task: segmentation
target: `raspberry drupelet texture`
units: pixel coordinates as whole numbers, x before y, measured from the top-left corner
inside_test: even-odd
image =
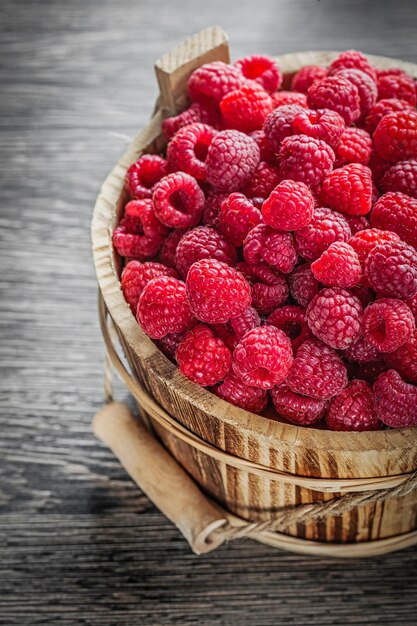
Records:
[[[406,342],[394,351],[384,355],[385,361],[389,367],[395,369],[403,378],[412,383],[417,384],[417,330],[414,330],[412,335],[407,342]]]
[[[249,331],[237,345],[233,353],[232,365],[234,374],[240,378],[245,384],[263,389],[270,389],[285,380],[287,376],[293,361],[292,349],[288,337],[281,331],[271,326],[262,326]]]
[[[145,154],[129,167],[126,174],[126,186],[131,197],[136,199],[151,198],[156,183],[168,173],[166,160],[162,157],[157,155]]]
[[[416,295],[410,298],[405,300],[406,303],[409,307],[412,312],[417,326],[417,292]]]
[[[323,180],[321,188],[320,199],[323,204],[337,211],[351,215],[365,215],[371,210],[372,204],[372,179],[371,170],[366,166],[356,163],[352,163],[334,170]]]
[[[164,239],[168,233],[168,229],[160,223],[156,216],[153,204],[150,199],[143,199],[130,201],[126,206],[125,210],[126,214],[115,229],[113,233],[113,244],[121,256],[129,257],[133,257],[139,260],[144,261],[154,256],[160,248]]]
[[[294,245],[292,233],[276,231],[265,224],[260,224],[249,232],[244,242],[244,258],[248,263],[253,264],[263,260],[275,269],[283,273],[289,273],[294,268],[298,258]]]
[[[249,307],[240,315],[230,319],[227,323],[210,325],[216,336],[220,337],[232,351],[238,342],[248,331],[261,325],[260,317],[257,311],[253,307]]]
[[[371,250],[365,262],[365,270],[366,276],[372,288],[380,295],[396,298],[405,299],[412,298],[417,292],[417,251],[411,246],[401,241],[378,244]]]
[[[176,133],[169,143],[167,149],[167,159],[171,171],[176,170],[180,170],[202,181],[206,181],[206,173],[205,160],[207,156],[208,149],[217,131],[210,126],[199,123],[195,123],[183,127]]]
[[[358,121],[359,123],[364,121],[369,111],[376,103],[378,94],[376,83],[369,75],[360,70],[351,68],[353,69],[343,69],[337,72],[336,76],[340,76],[346,79],[356,87],[358,91],[360,102],[360,109],[361,113]]]
[[[312,271],[317,280],[327,286],[351,288],[358,284],[361,280],[362,274],[362,268],[358,256],[353,248],[348,243],[342,242],[334,242],[322,254],[318,259],[311,264]]]
[[[318,292],[319,288],[319,284],[312,272],[309,265],[303,264],[298,266],[289,274],[288,279],[289,287],[291,295],[295,301],[303,307],[306,307],[311,300]]]
[[[186,331],[179,333],[171,333],[166,335],[162,338],[158,340],[155,340],[156,345],[167,358],[176,364],[175,356],[177,348],[179,344],[185,336]]]
[[[251,289],[249,284],[241,273],[222,262],[212,259],[204,259],[193,264],[188,272],[186,282],[188,297],[192,311],[199,320],[208,323],[225,323],[231,318],[238,316],[251,305]]]
[[[260,161],[248,185],[243,189],[243,193],[249,198],[267,198],[276,186],[280,183],[281,179],[278,168],[264,161]]]
[[[327,108],[335,111],[341,115],[348,127],[361,116],[360,98],[357,87],[350,81],[339,75],[325,77],[320,81],[314,82],[310,87],[307,95],[308,105],[314,109],[320,109]]]
[[[307,97],[305,94],[293,91],[284,91],[278,91],[271,94],[274,109],[284,106],[289,105],[297,105],[304,108],[308,108]]]
[[[231,193],[222,203],[219,216],[219,230],[236,246],[241,246],[246,237],[251,229],[261,223],[262,219],[261,213],[243,193]]]
[[[235,130],[226,130],[218,133],[211,143],[206,160],[207,181],[211,184],[219,191],[224,191],[231,192],[236,191],[248,184],[260,161],[260,153],[259,148],[255,141],[247,135]]]
[[[399,111],[412,110],[413,107],[406,101],[395,98],[390,98],[386,99],[380,99],[371,108],[366,116],[365,125],[366,130],[372,135],[382,118],[387,114]]]
[[[127,263],[122,272],[121,279],[121,284],[124,296],[130,307],[134,315],[136,314],[137,304],[140,296],[143,290],[150,280],[162,276],[170,276],[178,279],[178,275],[175,269],[166,266],[161,263],[153,262],[148,262],[142,263],[136,260],[132,260]]]
[[[383,359],[379,359],[381,360],[371,362],[363,363],[349,363],[349,377],[352,379],[362,379],[367,381],[368,383],[373,384],[382,373],[387,371],[388,368]]]
[[[282,141],[279,153],[280,165],[280,172],[283,178],[287,178],[304,183],[309,186],[314,186],[318,184],[331,172],[335,158],[335,154],[328,144],[321,140],[305,135],[295,135],[287,137]]]
[[[348,380],[346,367],[340,358],[334,350],[322,342],[317,339],[308,339],[299,348],[285,383],[291,390],[299,394],[314,398],[329,399],[339,393],[347,384]]]
[[[383,190],[386,192],[400,192],[416,199],[417,199],[417,159],[408,159],[410,160],[400,161],[388,168],[383,177],[381,185]]]
[[[344,69],[353,69],[360,70],[368,75],[375,81],[377,80],[377,74],[375,70],[369,62],[368,58],[361,52],[354,50],[346,50],[339,55],[331,64],[329,68],[329,74],[334,74]]]
[[[373,345],[368,342],[361,333],[360,337],[345,350],[344,355],[348,360],[357,363],[370,363],[375,362],[381,360],[382,355]]]
[[[228,93],[239,88],[247,82],[240,70],[233,66],[220,61],[216,61],[198,67],[191,75],[188,81],[188,94],[193,102],[199,102],[205,104],[209,103],[218,105],[224,96]]]
[[[417,249],[417,199],[413,198],[401,192],[388,192],[379,198],[372,210],[370,219],[372,227],[395,233],[404,241]]]
[[[388,352],[392,352],[396,350],[410,339],[415,329],[415,323],[413,315],[406,303],[400,300],[392,298],[382,298],[367,306],[364,312],[363,321],[363,334],[366,340],[379,351],[384,353]]]
[[[388,73],[380,74],[377,80],[378,100],[394,98],[400,99],[406,101],[412,106],[416,106],[416,92],[415,83],[412,77],[403,72],[399,73]]]
[[[228,374],[222,383],[213,389],[213,392],[219,397],[244,410],[259,414],[264,410],[268,402],[268,391],[263,389],[246,385],[242,380],[233,374]]]
[[[179,333],[189,328],[193,322],[193,318],[188,301],[187,297],[185,284],[175,278],[166,276],[151,279],[144,288],[138,302],[137,311],[137,319],[144,332],[150,337],[154,339],[161,339],[166,335],[172,333]]]
[[[162,130],[166,138],[170,140],[175,134],[180,129],[190,124],[199,123],[206,124],[215,128],[218,128],[219,124],[218,113],[214,107],[207,104],[203,104],[195,102],[191,104],[188,108],[181,113],[175,116],[167,118],[162,122]]]
[[[373,139],[375,148],[380,157],[388,161],[398,161],[417,157],[417,112],[414,110],[405,110],[387,114],[382,118],[374,132]]]
[[[349,240],[349,245],[354,248],[361,264],[363,267],[371,250],[377,245],[387,242],[393,242],[401,240],[395,232],[386,231],[376,228],[368,228],[357,233]]]
[[[285,180],[276,186],[262,205],[262,214],[265,224],[278,230],[290,231],[297,230],[305,226],[312,220],[314,209],[314,198],[309,188],[303,183],[290,180]]]
[[[382,423],[378,417],[374,404],[374,400],[372,388],[365,380],[352,380],[340,393],[340,394],[331,400],[329,406],[326,416],[326,425],[330,430],[339,431],[370,431],[382,429]]]
[[[256,84],[249,84],[241,87],[225,95],[220,103],[220,107],[223,123],[225,127],[235,129],[247,133],[261,129],[266,118],[273,108],[271,98],[265,90]]]
[[[368,132],[362,129],[354,127],[350,127],[345,129],[342,134],[338,146],[335,151],[336,157],[335,166],[340,167],[349,163],[359,163],[366,166],[369,162],[372,152],[372,140]]]
[[[314,110],[306,109],[297,114],[293,120],[292,124],[293,134],[304,134],[323,141],[329,145],[334,151],[338,145],[343,132],[345,128],[345,123],[342,117],[336,112],[329,109]]]
[[[217,231],[207,226],[200,226],[188,231],[182,237],[177,246],[175,256],[175,265],[178,271],[185,280],[189,269],[193,263],[205,258],[212,258],[232,266],[237,262],[236,248]]]
[[[183,229],[195,226],[200,220],[204,206],[205,200],[204,194],[197,182],[195,178],[183,172],[177,172],[168,175],[157,184],[154,191],[153,198],[156,216],[161,223],[172,228]]]
[[[368,219],[364,216],[349,216],[345,216],[351,230],[352,236],[361,231],[366,230],[370,228],[370,223]]]
[[[363,312],[362,306],[358,298],[345,289],[335,288],[324,288],[312,299],[307,308],[306,315],[306,319],[311,332],[319,339],[334,349],[343,350],[347,348],[360,337]]]
[[[303,307],[295,305],[287,305],[276,309],[268,316],[267,323],[283,331],[289,338],[294,352],[296,352],[299,346],[312,335],[306,321],[306,312]]]
[[[351,231],[348,223],[343,215],[334,212],[329,208],[315,208],[312,219],[307,225],[294,233],[296,250],[305,260],[314,260],[320,257],[323,252],[333,243],[337,241],[342,241],[347,242],[351,236]]]
[[[257,83],[265,90],[269,93],[273,93],[279,89],[282,83],[283,77],[280,69],[276,61],[271,57],[264,55],[253,55],[242,58],[236,61],[234,65],[240,70],[244,77]]]
[[[327,404],[325,400],[303,396],[294,392],[284,384],[274,387],[271,391],[271,398],[277,413],[288,421],[298,425],[307,426],[317,422],[324,416]]]
[[[321,80],[327,76],[327,69],[319,66],[313,65],[308,65],[303,67],[293,76],[291,84],[291,88],[293,91],[300,92],[307,95],[309,87],[317,80]]]
[[[255,141],[259,148],[260,152],[260,156],[261,162],[266,162],[271,165],[277,166],[277,156],[266,136],[264,129],[260,129],[252,132],[248,135]]]
[[[381,374],[373,385],[375,404],[377,415],[382,422],[386,425],[395,428],[403,428],[417,426],[417,387],[404,381],[401,377],[399,373],[392,369]]]
[[[219,229],[219,216],[222,202],[228,198],[228,194],[214,191],[215,190],[210,190],[207,194],[204,207],[202,219],[203,223],[214,228]]]
[[[211,329],[207,326],[203,324],[197,324],[193,329],[186,333],[182,341],[180,342],[176,351],[176,357],[180,372],[192,381],[203,386],[212,386],[224,379],[231,366],[232,357],[230,351],[221,339],[215,337]]]
[[[265,121],[264,128],[265,135],[267,140],[275,153],[278,153],[282,142],[286,137],[291,136],[294,132],[292,124],[293,120],[299,113],[303,111],[302,107],[296,104],[288,104],[277,108],[268,115]]]
[[[374,147],[373,148],[370,159],[367,166],[371,169],[373,183],[380,187],[383,176],[387,170],[392,164],[391,162],[387,161],[379,156]]]
[[[283,277],[266,263],[261,261],[257,263],[252,264],[245,262],[239,263],[236,267],[245,277],[251,283],[252,297],[252,305],[260,314],[269,314],[277,307],[282,305],[286,302],[289,292],[287,283]]]
[[[174,230],[169,233],[165,239],[160,250],[158,260],[163,264],[171,268],[175,268],[175,257],[176,249],[181,238],[185,234],[186,230]]]

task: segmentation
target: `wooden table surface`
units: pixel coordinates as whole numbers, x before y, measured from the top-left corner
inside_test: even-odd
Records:
[[[112,456],[92,436],[89,423],[102,401],[102,345],[96,313],[96,283],[91,259],[89,226],[94,199],[102,181],[129,141],[150,115],[156,94],[152,62],[185,36],[215,22],[229,31],[233,56],[259,52],[275,54],[302,49],[339,49],[352,47],[416,62],[417,4],[411,1],[257,0],[182,0],[178,1],[92,0],[2,0],[0,7],[1,42],[0,159],[1,198],[0,247],[1,330],[0,359],[0,624],[9,626],[31,624],[101,625],[219,625],[236,626],[360,624],[415,625],[417,621],[417,548],[367,561],[334,561],[282,553],[250,541],[230,544],[207,556],[196,557],[176,530],[131,483]],[[127,394],[119,388],[120,399]]]

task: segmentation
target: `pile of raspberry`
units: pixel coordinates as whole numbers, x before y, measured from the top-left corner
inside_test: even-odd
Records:
[[[179,368],[182,375],[242,409],[295,424],[344,431],[358,431],[417,426],[417,121],[415,80],[400,69],[377,70],[361,52],[351,50],[341,53],[328,68],[309,65],[285,80],[274,58],[255,55],[238,60],[233,66],[217,61],[197,68],[188,79],[189,106],[185,111],[162,122],[167,145],[164,155],[145,154],[127,170],[126,185],[130,198],[112,237],[115,249],[125,260],[121,281],[124,296],[142,329]]]

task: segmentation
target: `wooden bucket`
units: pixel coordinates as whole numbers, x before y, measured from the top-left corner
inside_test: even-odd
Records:
[[[159,152],[165,146],[161,131],[162,118],[185,107],[185,83],[191,71],[203,63],[215,60],[229,61],[227,38],[221,29],[213,27],[191,38],[155,63],[161,94],[155,113],[149,123],[131,144],[104,183],[95,206],[92,227],[93,251],[100,291],[136,381],[153,400],[141,414],[147,414],[164,445],[211,499],[239,518],[256,522],[272,520],[285,507],[333,499],[347,493],[398,485],[417,469],[417,428],[357,433],[335,432],[312,428],[303,428],[249,413],[233,406],[184,378],[177,369],[141,330],[123,297],[119,281],[121,262],[112,246],[112,233],[126,201],[124,181],[127,168],[144,152]],[[404,494],[362,504],[341,515],[328,515],[324,518],[294,523],[285,529],[284,534],[297,544],[297,551],[303,551],[303,545],[327,546],[325,553],[330,554],[332,544],[386,543],[386,551],[397,546],[396,537],[405,538],[401,545],[417,542],[417,489]],[[337,52],[300,52],[277,57],[287,80],[302,66],[308,64],[329,65]],[[370,60],[377,68],[400,67],[417,77],[417,65],[371,55]],[[349,545],[344,552],[339,544],[334,554],[350,556]],[[168,420],[155,419],[155,414],[168,416]]]

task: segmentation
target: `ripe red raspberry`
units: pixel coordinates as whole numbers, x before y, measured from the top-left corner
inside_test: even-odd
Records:
[[[289,105],[297,105],[304,108],[308,107],[306,95],[295,91],[278,91],[271,94],[274,109],[284,106]]]
[[[292,124],[294,119],[303,109],[301,106],[294,104],[281,106],[270,113],[265,120],[264,129],[265,135],[267,140],[275,153],[279,152],[282,141],[287,137],[295,133]]]
[[[365,272],[371,286],[378,294],[390,297],[404,299],[412,298],[417,292],[417,251],[411,246],[401,241],[397,242],[388,242],[375,246],[370,252],[365,263]]]
[[[355,251],[348,243],[342,242],[334,242],[322,254],[318,259],[311,264],[311,269],[317,280],[327,286],[344,287],[349,288],[355,286],[360,282],[362,275],[362,268],[358,256]]]
[[[208,326],[201,324],[197,324],[193,329],[188,332],[178,346],[176,353],[176,357],[180,372],[192,381],[203,386],[210,386],[215,384],[222,380],[226,375],[231,366],[232,357],[230,351],[226,346],[221,339],[214,337],[212,330]]]
[[[138,160],[129,167],[126,174],[126,186],[131,197],[136,199],[151,198],[156,184],[168,173],[166,160],[161,156],[149,154],[144,154]]]
[[[212,259],[204,259],[194,263],[188,271],[186,283],[188,296],[191,308],[193,312],[199,320],[209,323],[225,323],[231,318],[239,315],[251,305],[251,287],[242,274],[222,262]]]
[[[379,198],[372,210],[371,217],[371,226],[395,233],[405,242],[417,248],[417,200],[399,192],[389,192]]]
[[[136,314],[137,304],[140,296],[145,286],[154,278],[162,276],[171,276],[177,279],[178,275],[175,269],[167,267],[160,263],[154,262],[150,262],[142,263],[134,259],[127,263],[122,272],[121,279],[121,284],[124,296],[134,314]]]
[[[247,262],[251,264],[255,264],[262,260],[266,262],[274,268],[284,273],[288,273],[292,271],[297,261],[297,254],[294,245],[293,237],[291,233],[277,231],[273,229],[265,224],[260,224],[249,232],[244,242],[244,257]]]
[[[373,391],[370,385],[364,380],[352,380],[340,393],[340,394],[331,400],[326,416],[326,425],[330,430],[339,431],[370,431],[382,429],[382,424],[377,415],[374,405]]]
[[[175,133],[185,126],[196,123],[202,123],[217,128],[219,127],[218,113],[215,108],[206,104],[196,103],[192,103],[188,108],[181,113],[175,116],[167,118],[162,122],[162,130],[166,138],[169,140],[175,135]]]
[[[207,258],[216,259],[230,265],[234,265],[237,259],[236,250],[233,245],[229,242],[217,231],[207,226],[200,226],[186,232],[179,242],[176,249],[175,260],[175,266],[184,279],[186,277],[189,269],[193,263],[202,259]]]
[[[340,76],[350,81],[357,89],[359,94],[361,115],[360,113],[359,121],[364,121],[369,111],[376,103],[378,94],[375,81],[367,74],[360,70],[354,69],[344,69],[337,72],[337,76]]]
[[[379,156],[374,148],[373,148],[370,159],[367,166],[371,169],[373,183],[380,186],[382,178],[385,173],[392,163],[383,159]]]
[[[372,140],[368,132],[362,129],[354,127],[350,127],[345,129],[342,135],[338,146],[335,152],[336,158],[335,167],[340,167],[349,163],[359,163],[363,165],[367,165],[370,159],[372,151]]]
[[[148,199],[134,200],[128,203],[125,208],[126,214],[115,229],[113,233],[113,244],[121,256],[129,257],[133,257],[143,261],[154,256],[158,251],[168,231],[157,219],[152,201]]]
[[[306,312],[304,308],[296,305],[288,305],[276,309],[268,316],[267,323],[283,331],[289,338],[293,349],[295,353],[302,343],[312,335],[306,321]]]
[[[208,192],[205,203],[203,214],[203,223],[209,226],[214,228],[219,229],[219,217],[221,206],[224,200],[228,199],[228,194],[217,192],[212,190]]]
[[[159,261],[166,266],[173,268],[175,268],[175,257],[176,249],[181,238],[188,231],[182,230],[175,230],[171,231],[163,242],[159,255]]]
[[[303,264],[298,266],[290,273],[288,277],[290,292],[295,301],[303,307],[306,307],[313,297],[318,293],[319,285],[312,272],[309,265]]]
[[[363,53],[356,50],[347,50],[338,55],[338,56],[331,64],[329,70],[329,74],[334,74],[343,69],[353,69],[360,70],[368,75],[376,82],[377,74],[375,70],[369,62],[368,58]]]
[[[275,92],[280,88],[283,79],[281,71],[277,63],[274,58],[264,55],[253,55],[237,60],[234,64],[242,73],[245,78],[255,81],[259,84],[269,93]]]
[[[191,75],[188,81],[188,92],[190,97],[193,102],[219,104],[223,97],[228,93],[239,88],[247,82],[238,68],[220,61],[216,61],[198,67]]]
[[[307,426],[317,422],[322,418],[325,412],[327,404],[326,400],[305,397],[294,392],[284,384],[274,387],[271,391],[271,397],[277,413],[288,421],[298,425]]]
[[[382,118],[389,113],[406,110],[412,110],[412,106],[404,100],[400,100],[396,98],[390,98],[386,99],[378,100],[369,111],[365,121],[366,130],[372,135]]]
[[[184,337],[186,331],[179,333],[171,333],[166,335],[159,340],[155,340],[156,345],[165,356],[170,360],[176,364],[175,354],[178,346]]]
[[[392,352],[404,344],[410,339],[415,328],[415,323],[413,315],[408,306],[400,300],[389,298],[382,298],[367,306],[363,317],[363,335],[367,341],[381,352]]]
[[[334,349],[343,350],[347,348],[358,339],[360,335],[363,312],[362,306],[358,298],[344,289],[326,288],[320,291],[311,301],[307,307],[306,318],[309,328],[316,337]]]
[[[260,161],[248,185],[243,190],[244,194],[249,198],[267,198],[272,191],[279,183],[281,181],[281,177],[277,168],[263,161]]]
[[[222,203],[219,216],[219,227],[221,232],[236,246],[241,246],[249,231],[256,226],[263,220],[260,211],[242,193],[232,193]]]
[[[385,355],[385,361],[389,367],[394,369],[405,379],[413,383],[417,383],[417,330],[414,331],[410,339],[394,351]]]
[[[220,385],[214,388],[213,391],[217,396],[226,401],[247,411],[259,414],[265,409],[268,401],[268,394],[266,390],[255,387],[248,386],[236,376],[232,374],[228,374]]]
[[[373,138],[376,151],[383,159],[390,161],[398,161],[417,157],[417,112],[414,110],[405,110],[387,114],[382,118],[373,134]]]
[[[402,380],[401,376],[396,371],[391,369],[381,374],[373,386],[376,410],[379,419],[385,424],[393,428],[403,428],[412,427],[417,425],[417,387]]]
[[[405,300],[406,303],[409,307],[414,317],[417,326],[417,294],[410,298]]]
[[[297,230],[307,225],[311,220],[313,216],[314,206],[314,198],[309,188],[303,183],[290,180],[285,180],[276,186],[262,206],[262,214],[265,224],[273,228],[286,231]]]
[[[317,80],[321,80],[327,76],[327,69],[319,66],[313,65],[308,65],[303,67],[293,76],[291,84],[291,89],[294,91],[300,92],[307,95],[309,87]]]
[[[266,136],[264,129],[254,131],[248,135],[256,142],[259,148],[260,152],[260,156],[261,162],[264,161],[272,165],[277,165],[277,158],[274,150],[273,149]]]
[[[315,398],[329,399],[339,393],[346,386],[348,381],[346,368],[342,361],[334,350],[322,342],[317,339],[308,339],[299,348],[286,381],[286,383],[291,390],[302,395]]]
[[[352,236],[361,231],[366,230],[370,228],[370,224],[368,219],[364,216],[346,216],[346,219],[349,225],[352,235]]]
[[[250,283],[252,287],[252,305],[260,314],[270,314],[275,308],[284,304],[288,297],[288,286],[284,278],[276,271],[263,262],[259,262],[254,264],[244,262],[238,264],[237,268],[245,277]]]
[[[208,149],[217,131],[210,126],[199,123],[195,123],[182,127],[170,141],[167,148],[167,159],[171,170],[180,170],[189,174],[195,178],[204,181],[206,178],[206,173],[205,160],[207,156]]]
[[[363,267],[371,250],[377,245],[382,243],[399,241],[399,236],[392,232],[381,230],[377,228],[370,228],[357,232],[349,241],[349,245],[354,248],[358,256],[360,262]]]
[[[272,110],[272,102],[271,98],[263,88],[255,84],[250,85],[244,85],[238,89],[230,92],[224,96],[220,103],[220,108],[224,125],[225,127],[235,129],[247,133],[262,128],[264,122],[267,116]]]
[[[385,99],[395,98],[403,100],[407,102],[414,107],[417,103],[415,84],[413,78],[404,72],[398,73],[386,73],[378,76],[377,82],[378,94],[378,100]]]
[[[167,226],[172,228],[185,229],[196,225],[200,220],[204,206],[205,200],[204,194],[197,182],[192,176],[183,172],[177,172],[168,175],[157,184],[153,195],[153,199],[156,215],[159,221]]]
[[[381,353],[371,344],[367,341],[363,335],[359,335],[361,336],[345,350],[344,355],[348,360],[358,363],[370,363],[379,361],[382,357]]]
[[[333,150],[337,147],[345,127],[344,119],[337,113],[329,109],[314,110],[306,109],[296,115],[292,122],[293,134],[304,134],[323,141],[329,145]]]
[[[232,351],[238,342],[248,331],[261,325],[260,317],[257,311],[253,307],[249,307],[240,315],[231,319],[227,322],[223,324],[213,324],[211,327],[216,336],[220,337]]]
[[[245,384],[263,389],[270,389],[285,380],[287,376],[293,361],[292,349],[288,337],[281,331],[271,326],[263,326],[251,330],[243,337],[234,350],[232,366],[235,375],[239,377]]]
[[[260,160],[260,151],[255,141],[250,137],[236,130],[226,130],[218,133],[210,145],[206,161],[207,181],[220,191],[226,191],[230,192],[238,190],[248,184]]]
[[[138,302],[137,309],[137,319],[144,332],[150,337],[154,339],[160,339],[166,335],[172,333],[179,333],[192,326],[193,318],[187,298],[186,289],[185,284],[175,278],[166,276],[162,276],[151,280],[144,288]]]
[[[353,83],[340,75],[326,77],[320,81],[314,82],[310,87],[307,95],[308,105],[314,109],[320,109],[327,108],[335,111],[341,115],[345,121],[346,125],[350,126],[354,122],[359,118],[361,113],[360,102],[360,98],[357,87]]]
[[[333,243],[337,241],[342,241],[347,242],[351,236],[351,232],[348,223],[344,217],[328,208],[315,208],[312,220],[304,227],[294,233],[296,250],[304,258],[308,260],[314,260],[320,257],[323,252]]]
[[[351,163],[335,170],[328,175],[323,181],[321,189],[320,199],[325,205],[337,211],[351,215],[364,215],[370,211],[372,204],[372,181],[371,170],[366,166],[356,163]]]
[[[280,162],[280,172],[283,178],[287,178],[313,186],[319,183],[331,172],[335,159],[335,155],[333,151],[325,142],[306,135],[295,135],[297,136],[287,137],[282,141],[279,154]]]
[[[413,198],[417,199],[417,159],[411,159],[409,160],[399,161],[391,166],[385,173],[382,179],[382,187],[385,192],[400,192]]]

